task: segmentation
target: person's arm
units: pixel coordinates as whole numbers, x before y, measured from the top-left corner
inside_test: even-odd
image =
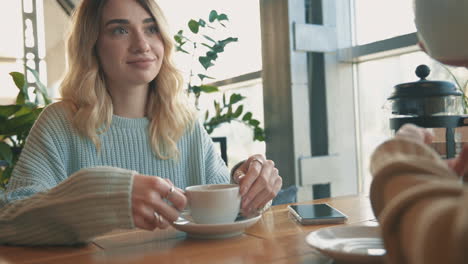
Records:
[[[66,126],[60,106],[53,105],[45,110],[32,128],[20,158],[16,165],[6,191],[0,193],[0,244],[31,245],[60,244],[72,244],[86,242],[91,238],[115,228],[133,228],[130,200],[133,171],[114,168],[95,168],[83,169],[71,175],[67,175],[66,165],[68,160],[73,158],[68,147]]]
[[[9,200],[17,195],[21,196],[22,190],[26,188],[31,189],[36,188],[40,189],[40,183],[31,183],[23,188],[6,192],[1,196],[0,201],[3,205],[0,211],[0,244],[19,245],[69,245],[88,242],[91,238],[118,228],[133,228],[130,199],[132,184],[132,176],[136,173],[122,169],[106,167],[100,167],[80,170],[52,189],[40,191],[26,198]]]
[[[468,239],[468,189],[460,184],[457,176],[431,148],[421,142],[417,142],[408,138],[401,137],[382,144],[373,154],[371,162],[371,171],[374,177],[371,187],[370,195],[373,209],[381,224],[382,234],[387,252],[388,263],[463,263],[467,258],[464,248]]]

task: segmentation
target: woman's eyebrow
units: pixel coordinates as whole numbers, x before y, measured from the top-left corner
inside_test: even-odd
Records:
[[[112,19],[107,22],[106,22],[105,26],[109,25],[110,24],[130,24],[130,21],[126,19]],[[147,18],[143,20],[143,23],[154,23],[156,22],[154,18]]]
[[[153,18],[147,18],[143,20],[143,23],[154,23],[157,21]]]
[[[130,24],[129,20],[123,19],[113,19],[109,20],[108,22],[106,22],[105,26],[109,25],[110,24]]]

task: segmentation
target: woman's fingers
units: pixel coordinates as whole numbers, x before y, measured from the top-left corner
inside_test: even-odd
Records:
[[[433,132],[427,129],[419,127],[413,124],[405,124],[397,131],[396,135],[397,139],[398,137],[405,138],[416,141],[422,143],[429,144],[433,142],[434,136]]]
[[[275,197],[281,188],[282,184],[282,178],[278,176],[279,177],[271,177],[272,181],[268,184],[264,186],[264,187],[260,192],[256,194],[254,198],[246,208],[247,211],[252,211],[256,210],[261,209],[271,200]]]
[[[242,167],[247,170],[244,176],[240,177],[239,183],[240,187],[240,194],[243,196],[241,206],[243,212],[248,214],[252,211],[262,207],[269,201],[275,197],[282,185],[282,179],[278,174],[278,170],[275,166],[274,162],[270,160],[266,160],[264,156],[260,155],[254,155],[247,160],[238,170],[239,171]]]
[[[463,146],[463,148],[459,155],[455,158],[450,160],[447,160],[447,164],[460,176],[464,178],[466,178],[465,176],[468,172],[468,146]]]
[[[248,188],[248,192],[243,195],[243,199],[241,207],[246,208],[250,207],[252,202],[259,194],[265,190],[268,190],[271,184],[270,182],[271,178],[271,174],[273,173],[273,166],[272,162],[266,161],[260,169],[260,171],[254,178],[252,175],[250,179],[253,179],[253,182],[249,182],[245,184],[252,184]],[[251,167],[249,167],[249,171],[251,170],[252,165],[255,166],[258,164],[251,164]],[[241,186],[244,187],[242,185],[245,182],[242,182]],[[251,173],[251,175],[257,171]],[[247,175],[249,175],[248,171]],[[248,177],[250,176],[245,176]]]
[[[240,166],[238,170],[245,171],[245,176],[241,177],[241,179],[239,179],[240,191],[241,196],[244,196],[250,189],[252,185],[260,174],[265,161],[267,160],[261,155],[254,155],[249,158],[244,164]]]
[[[155,228],[166,228],[170,222],[177,220],[181,210],[184,208],[187,202],[186,197],[180,189],[175,187],[170,181],[155,176],[135,175],[132,192],[132,212],[135,226],[152,231]]]
[[[187,203],[187,201],[186,197],[183,193],[179,188],[175,187],[169,179],[163,179],[159,177],[156,177],[154,187],[162,198],[166,199],[171,202],[173,206],[179,210],[179,211],[184,209]]]

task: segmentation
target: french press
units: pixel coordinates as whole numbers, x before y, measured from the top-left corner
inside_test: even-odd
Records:
[[[468,118],[465,123],[463,104],[463,94],[456,87],[453,83],[445,81],[430,81],[426,79],[430,72],[430,68],[425,65],[419,65],[416,69],[415,73],[420,80],[415,82],[411,82],[399,84],[394,87],[394,91],[388,99],[391,103],[392,115],[390,119],[390,128],[396,131],[402,126],[407,123],[411,123],[421,127],[430,128],[446,128],[446,157],[451,158],[455,156],[455,128],[468,125]]]

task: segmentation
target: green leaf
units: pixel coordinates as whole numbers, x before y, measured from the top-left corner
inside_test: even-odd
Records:
[[[15,113],[21,109],[23,107],[20,105],[0,105],[0,116],[5,117],[6,119],[8,118]]]
[[[190,90],[194,93],[196,93],[196,94],[201,92],[202,90],[200,86],[194,85],[195,86],[190,86]]]
[[[16,86],[20,91],[24,91],[25,81],[25,77],[23,73],[17,72],[10,72],[10,77],[11,75]]]
[[[217,59],[218,55],[217,54],[218,52],[213,51],[209,51],[206,53],[206,57],[207,57],[212,60],[213,60],[213,61]]]
[[[223,93],[222,101],[223,105],[226,105],[226,95],[227,94]]]
[[[2,186],[4,189],[7,184],[9,179],[10,179],[12,171],[13,171],[13,167],[11,166],[10,166],[6,168],[3,172],[0,178],[2,182],[1,181],[0,185],[4,185]]]
[[[5,160],[10,166],[12,163],[13,155],[10,146],[4,142],[0,142],[0,159]]]
[[[224,45],[218,43],[218,44],[215,45],[211,48],[213,53],[217,54],[218,53],[224,52]]]
[[[223,48],[228,44],[234,42],[238,42],[238,38],[228,37],[230,38],[227,38],[223,40],[221,40],[218,42],[220,46],[224,47]]]
[[[176,46],[176,51],[179,51],[184,53],[189,54],[189,52],[185,50],[180,46]]]
[[[216,92],[220,91],[219,90],[217,86],[207,85],[201,85],[200,87],[202,92],[209,93]]]
[[[216,10],[212,10],[209,15],[209,22],[213,22],[217,19],[218,15]]]
[[[239,94],[235,93],[233,93],[230,97],[229,104],[231,104],[231,105],[236,103],[246,98],[246,97],[243,96]]]
[[[198,74],[197,76],[199,77],[202,82],[204,79],[215,79],[215,78],[202,74]]]
[[[210,111],[206,110],[205,115],[205,120],[208,120],[209,116],[209,112]]]
[[[232,105],[229,105],[227,115],[227,117],[231,117],[232,115]]]
[[[213,64],[211,59],[207,57],[202,56],[198,58],[200,63],[205,69],[206,70],[210,67],[214,65],[215,64]]]
[[[30,102],[23,104],[19,111],[18,110],[15,114],[16,117],[31,113],[32,112],[37,108],[37,105],[33,103],[28,103]]]
[[[194,33],[197,34],[199,31],[199,23],[196,21],[192,19],[191,19],[188,24],[189,29]]]
[[[206,22],[202,19],[201,20],[200,18],[198,22],[199,26],[204,27],[206,26]]]
[[[220,14],[217,16],[217,20],[219,21],[223,21],[224,20],[228,21],[228,19],[227,15],[223,13],[224,14]]]
[[[252,113],[251,112],[247,112],[243,117],[242,120],[245,121],[249,121],[252,117]]]
[[[221,110],[219,103],[216,101],[214,101],[214,104],[216,116],[220,116]]]
[[[21,91],[20,91],[17,96],[16,100],[16,104],[20,104],[18,105],[24,104],[26,100],[25,99],[24,93]]]
[[[39,73],[35,70],[27,66],[26,65],[27,70],[28,70],[32,73],[35,78],[36,84],[39,91],[43,98],[46,105],[51,103],[51,101],[48,95],[47,89],[45,85],[40,81]],[[36,96],[37,94],[37,89],[36,91]],[[37,99],[37,96],[36,97]]]
[[[259,121],[255,119],[251,119],[250,121],[249,119],[249,124],[256,127],[257,126],[261,123]]]
[[[43,109],[35,109],[35,110],[28,114],[27,114],[12,118],[6,121],[4,127],[0,127],[0,134],[8,136],[12,135],[16,135],[24,133],[28,133],[38,116],[42,110]]]
[[[206,35],[203,35],[203,37],[212,42],[215,44],[218,42],[216,41],[210,37]]]
[[[257,126],[254,130],[254,140],[261,141],[265,141],[265,132],[262,128],[258,127]]]
[[[206,47],[211,50],[213,50],[213,47],[215,46],[210,46],[209,44],[203,43],[201,45]]]
[[[234,116],[236,118],[237,118],[242,114],[243,110],[243,105],[242,105],[238,106],[238,107],[234,113],[233,117]]]

